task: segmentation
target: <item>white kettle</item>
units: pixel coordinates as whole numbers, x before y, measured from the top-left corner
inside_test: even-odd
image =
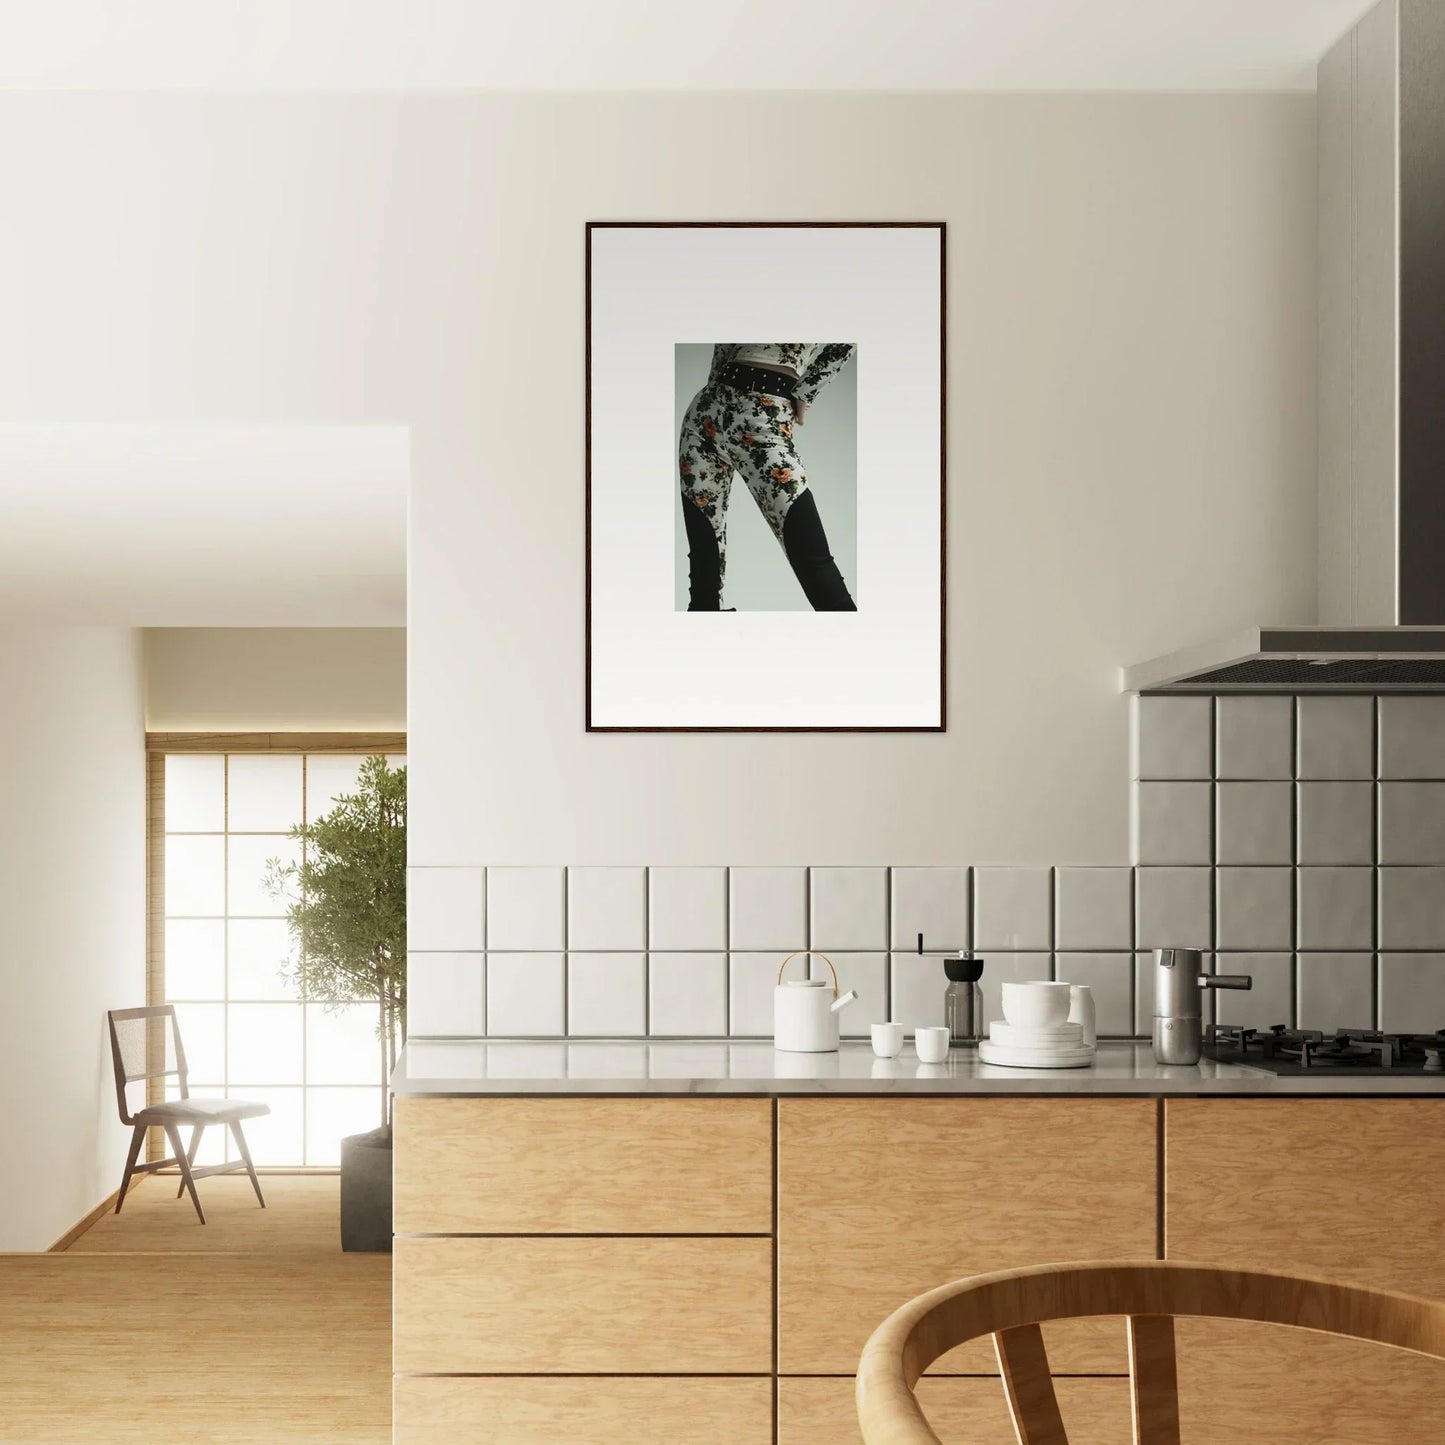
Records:
[[[839,1012],[859,997],[855,990],[839,996],[836,970],[825,954],[812,955],[822,958],[832,974],[831,988],[825,981],[812,979],[783,982],[783,973],[792,958],[809,955],[810,951],[805,950],[787,956],[780,967],[774,997],[774,1032],[776,1049],[789,1052],[812,1053],[836,1052],[839,1047]]]

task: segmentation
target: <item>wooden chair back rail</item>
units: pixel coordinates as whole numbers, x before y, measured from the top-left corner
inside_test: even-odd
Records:
[[[1222,1269],[1172,1262],[1149,1261],[1140,1263],[1045,1266],[982,1275],[956,1281],[914,1298],[882,1323],[865,1346],[857,1374],[857,1407],[865,1445],[941,1445],[913,1395],[918,1379],[937,1358],[968,1340],[993,1335],[1003,1383],[1020,1445],[1067,1445],[1040,1328],[1042,1322],[1090,1316],[1127,1317],[1135,1445],[1180,1445],[1174,1322],[1176,1316],[1211,1317],[1291,1326],[1363,1340],[1445,1359],[1445,1302],[1288,1275]]]

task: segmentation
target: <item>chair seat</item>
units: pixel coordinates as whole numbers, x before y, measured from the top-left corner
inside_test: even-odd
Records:
[[[141,1109],[133,1116],[136,1122],[150,1124],[228,1122],[267,1115],[271,1112],[269,1104],[232,1098],[199,1098],[173,1100]]]

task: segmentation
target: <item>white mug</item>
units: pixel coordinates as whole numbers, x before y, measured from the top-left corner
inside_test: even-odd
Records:
[[[946,1059],[949,1052],[951,1035],[948,1026],[932,1026],[915,1029],[914,1036],[915,1047],[919,1061],[929,1064],[938,1064]]]
[[[1092,1048],[1097,1042],[1096,1009],[1091,987],[1082,985],[1070,985],[1070,1007],[1067,1022],[1080,1024],[1083,1030],[1082,1043]]]
[[[872,1047],[876,1056],[881,1059],[891,1059],[901,1054],[904,1044],[905,1032],[903,1024],[893,1022],[875,1023],[871,1026]]]

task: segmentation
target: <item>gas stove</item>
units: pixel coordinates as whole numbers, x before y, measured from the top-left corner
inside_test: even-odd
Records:
[[[1367,1030],[1316,1031],[1292,1029],[1280,1024],[1265,1030],[1215,1024],[1210,1028],[1205,1053],[1216,1061],[1256,1067],[1277,1075],[1324,1073],[1346,1076],[1369,1075],[1387,1071],[1397,1075],[1439,1075],[1445,1083],[1445,1029],[1432,1034],[1401,1034]]]

